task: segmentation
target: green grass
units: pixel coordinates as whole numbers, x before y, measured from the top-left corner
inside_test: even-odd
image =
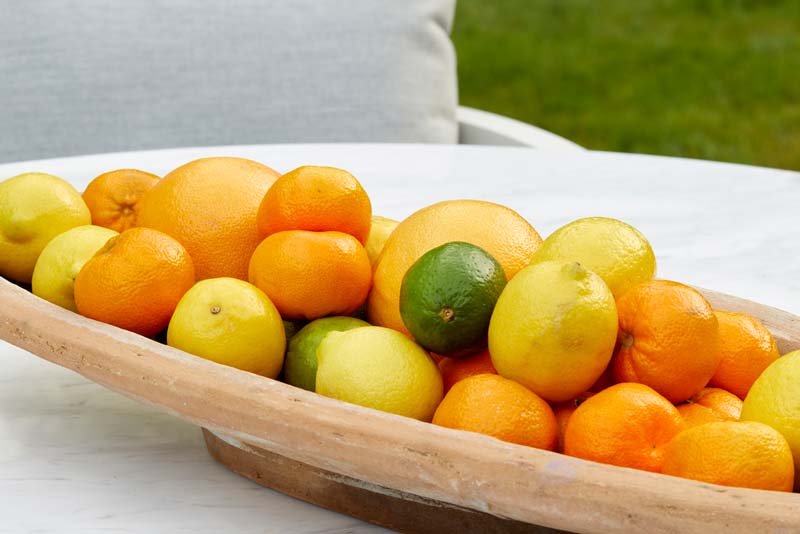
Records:
[[[592,149],[670,155],[728,161],[800,170],[800,0],[459,0],[453,36],[458,55],[461,103],[520,119],[559,134]]]

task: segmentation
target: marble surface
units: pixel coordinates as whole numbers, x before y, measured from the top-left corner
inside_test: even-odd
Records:
[[[199,156],[224,155],[251,157],[284,172],[305,163],[340,166],[354,172],[371,195],[375,214],[401,219],[424,205],[450,198],[480,198],[508,205],[526,217],[544,236],[574,218],[598,215],[620,218],[638,227],[650,239],[659,261],[659,276],[734,294],[800,314],[800,265],[795,256],[800,247],[797,208],[800,203],[800,174],[769,169],[672,158],[592,152],[552,153],[523,148],[399,145],[350,145],[344,144],[197,148],[92,156],[0,165],[0,180],[25,171],[49,172],[67,178],[81,190],[95,175],[117,168],[134,167],[160,174]],[[198,428],[130,400],[0,341],[0,532],[367,532],[381,529],[267,490],[233,474],[209,459]]]

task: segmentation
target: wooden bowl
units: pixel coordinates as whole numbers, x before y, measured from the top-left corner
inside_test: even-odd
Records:
[[[586,461],[551,452],[506,443],[487,436],[453,430],[333,400],[275,381],[198,358],[135,334],[85,318],[55,306],[0,277],[0,338],[71,370],[106,387],[202,426],[210,454],[235,472],[289,495],[397,530],[421,532],[469,531],[546,532],[554,529],[581,532],[709,533],[800,532],[800,495],[724,487]],[[800,319],[782,311],[702,289],[715,308],[749,313],[761,319],[775,336],[782,354],[800,347]]]

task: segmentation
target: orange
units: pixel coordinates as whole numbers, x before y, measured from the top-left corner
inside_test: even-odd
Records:
[[[195,160],[172,171],[147,193],[140,203],[138,225],[159,230],[173,237],[186,247],[195,264],[197,279],[232,277],[246,280],[249,259],[260,242],[256,222],[259,204],[269,188],[278,177],[278,173],[270,168],[251,160],[228,157],[215,157]]]
[[[134,169],[121,169],[101,174],[90,182],[82,196],[91,213],[92,219],[92,224],[112,229],[118,232],[122,232],[136,225],[141,200],[145,194],[157,184],[160,178],[153,174]]]
[[[704,388],[692,397],[684,404],[676,406],[686,424],[687,428],[710,422],[738,420],[741,414],[743,402],[735,395],[720,388]]]
[[[624,294],[617,302],[619,325],[617,346],[612,361],[614,377],[617,382],[639,382],[650,386],[673,403],[679,403],[689,398],[706,386],[720,362],[720,348],[718,322],[708,301],[696,290],[680,283],[663,280],[655,280],[638,284]]]
[[[185,249],[178,241],[163,233],[148,228],[133,228],[113,237],[83,267],[76,278],[74,293],[76,305],[79,313],[87,317],[114,325],[150,337],[165,329],[179,301],[195,282],[195,274],[192,260]]]
[[[553,409],[556,418],[558,429],[558,435],[556,451],[564,453],[564,436],[567,424],[572,413],[588,398],[595,394],[592,392],[587,392],[571,400],[557,403],[551,405]]]
[[[266,293],[284,319],[293,320],[302,319],[311,320],[329,315],[350,315],[362,305],[368,294],[371,282],[371,269],[368,256],[363,246],[355,237],[339,232],[315,232],[300,230],[291,230],[273,234],[266,238],[255,251],[249,265],[249,281]]]
[[[488,348],[476,354],[462,358],[440,357],[438,364],[439,369],[442,375],[445,393],[450,390],[455,383],[468,377],[480,374],[498,374],[492,363]]]
[[[662,473],[720,485],[779,491],[792,491],[794,480],[794,463],[789,445],[784,437],[770,426],[756,422],[725,421],[708,423],[690,428],[678,434],[666,448]]]
[[[509,208],[490,202],[475,200],[453,200],[440,202],[417,211],[401,222],[387,240],[375,263],[373,286],[368,302],[368,314],[369,322],[408,333],[399,312],[399,296],[402,280],[409,267],[428,251],[440,245],[453,241],[464,241],[482,248],[502,265],[507,279],[511,279],[518,271],[527,266],[533,254],[542,242],[541,238],[534,228],[521,216]]]
[[[776,342],[769,330],[757,319],[745,314],[715,310],[719,325],[721,353],[721,360],[708,385],[720,387],[744,399],[753,383],[769,365],[780,357]]]
[[[569,418],[564,435],[564,452],[568,455],[603,463],[655,472],[659,472],[663,462],[664,448],[685,426],[678,410],[662,396],[646,385],[635,383],[621,383],[610,387],[592,396],[580,405]]]
[[[259,235],[263,238],[280,231],[293,230],[326,231],[338,231],[352,235],[364,245],[369,235],[372,222],[372,210],[370,200],[360,183],[353,175],[346,171],[338,168],[317,166],[302,166],[281,176],[266,193],[258,211],[258,225]]]
[[[432,422],[441,426],[485,434],[513,443],[550,450],[555,448],[557,436],[557,425],[552,409],[543,399],[517,382],[492,374],[481,374],[468,377],[456,383],[445,396],[436,410]]]

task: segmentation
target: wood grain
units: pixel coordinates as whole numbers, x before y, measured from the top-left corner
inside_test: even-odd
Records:
[[[78,316],[48,303],[0,278],[0,337],[45,359],[71,369],[100,384],[199,425],[283,457],[329,472],[422,498],[525,523],[578,532],[707,533],[711,530],[730,533],[771,532],[800,532],[800,495],[723,487],[589,462],[545,451],[505,443],[486,436],[452,430],[336,401],[284,384],[197,358],[140,336]],[[772,327],[784,350],[798,346],[800,335],[795,317],[767,307],[704,291],[714,304],[735,311],[748,311]]]

